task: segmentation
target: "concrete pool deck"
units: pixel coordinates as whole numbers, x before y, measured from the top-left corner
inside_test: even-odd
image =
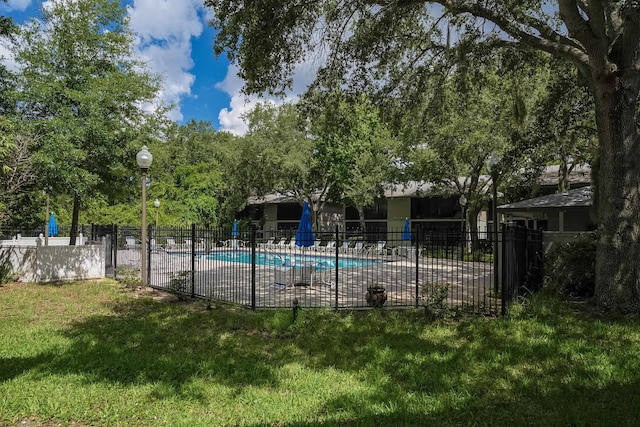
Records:
[[[260,308],[292,307],[295,298],[304,307],[347,308],[368,307],[365,298],[367,287],[376,284],[386,287],[387,299],[385,306],[416,306],[416,297],[422,305],[422,289],[434,290],[437,285],[448,285],[447,305],[456,308],[493,313],[500,313],[500,301],[493,296],[493,267],[491,263],[420,257],[417,270],[416,260],[389,254],[366,255],[366,260],[376,260],[375,264],[363,266],[337,268],[337,285],[335,268],[313,270],[306,286],[284,285],[277,280],[281,267],[272,265],[255,265],[255,298],[252,289],[252,264],[216,260],[198,255],[193,262],[194,270],[191,274],[192,259],[189,252],[167,252],[162,250],[153,252],[150,260],[151,272],[149,286],[161,289],[168,289],[172,278],[183,272],[188,293],[193,292],[196,296],[240,304]],[[140,271],[140,252],[136,250],[118,250],[118,267],[126,266]],[[339,254],[340,258],[358,258],[357,255]],[[292,256],[310,254],[299,252],[291,252]],[[257,248],[256,253],[266,253],[265,249]],[[190,281],[193,274],[193,287]],[[328,254],[316,254],[324,257]]]

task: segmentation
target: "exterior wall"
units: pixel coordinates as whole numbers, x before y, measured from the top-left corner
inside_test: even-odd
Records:
[[[278,229],[277,224],[277,204],[264,204],[264,215],[265,219],[264,228],[265,231],[269,231],[273,230],[274,231]]]
[[[592,224],[589,208],[572,208],[574,209],[521,212],[505,213],[505,219],[507,222],[517,220],[529,220],[534,219],[540,221],[547,221],[547,225],[546,230],[556,232],[579,232],[589,230]]]
[[[105,278],[105,245],[55,246],[14,246],[6,243],[12,241],[3,241],[0,248],[0,261],[6,268],[10,266],[12,271],[18,273],[19,281],[26,282],[35,282],[39,283],[62,280]]]
[[[393,198],[387,199],[388,205],[388,214],[387,221],[388,225],[387,232],[397,232],[403,230],[405,218],[409,218],[411,224],[411,198],[404,197],[402,198]],[[392,236],[390,234],[387,240],[397,239],[397,235]]]

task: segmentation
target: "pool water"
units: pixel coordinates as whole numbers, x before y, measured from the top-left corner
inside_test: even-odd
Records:
[[[296,265],[307,264],[315,264],[317,269],[335,268],[335,257],[309,254],[290,254],[272,253],[256,252],[256,265],[275,266],[280,266],[286,264],[292,264]],[[240,263],[251,264],[251,252],[239,250],[235,251],[229,250],[227,251],[218,251],[211,253],[204,258],[208,260],[237,262]],[[373,260],[342,257],[338,259],[338,268],[359,267],[371,265],[379,263],[381,261]]]

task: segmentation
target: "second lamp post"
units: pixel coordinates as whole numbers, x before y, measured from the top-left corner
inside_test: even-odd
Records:
[[[153,157],[144,144],[142,148],[137,154],[136,159],[137,163],[141,171],[142,177],[142,207],[141,230],[141,279],[143,287],[147,285],[147,244],[146,221],[146,198],[147,172],[152,163]]]

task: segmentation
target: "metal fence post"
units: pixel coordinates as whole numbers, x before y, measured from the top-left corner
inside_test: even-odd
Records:
[[[196,258],[195,249],[195,223],[192,223],[191,228],[191,297],[194,298],[195,296],[195,256]]]
[[[503,276],[501,291],[501,315],[504,316],[506,315],[507,293],[506,285],[509,280],[504,280],[504,273]],[[496,248],[494,251],[494,284],[496,291],[498,288],[498,263],[497,256],[498,252],[497,248],[498,242],[498,236],[496,233],[494,244]],[[502,252],[502,258],[504,261],[505,254],[505,244],[504,239],[506,232],[506,224],[501,224],[501,233],[503,237]],[[506,263],[502,262],[503,274]]]
[[[336,223],[336,229],[335,227],[336,232],[335,259],[335,309],[337,312],[339,305],[339,298],[338,283],[339,273],[338,269],[339,257],[339,246],[337,242],[339,242],[339,227]]]
[[[148,225],[147,236],[148,241],[147,244],[147,264],[146,266],[147,270],[146,275],[147,273],[147,281],[146,279],[147,286],[150,282],[151,270],[151,238],[152,228],[151,224]]]
[[[114,273],[114,278],[117,277],[117,262],[118,240],[118,226],[114,224],[112,230],[113,235],[112,242],[113,263]]]
[[[254,310],[256,309],[256,229],[255,224],[252,224],[251,231],[251,309]]]
[[[421,242],[420,236],[421,230],[417,230],[416,234],[416,251],[415,278],[415,282],[416,286],[415,291],[415,305],[417,309],[419,306],[419,297],[420,299],[419,290],[419,269],[420,247],[420,240]]]

